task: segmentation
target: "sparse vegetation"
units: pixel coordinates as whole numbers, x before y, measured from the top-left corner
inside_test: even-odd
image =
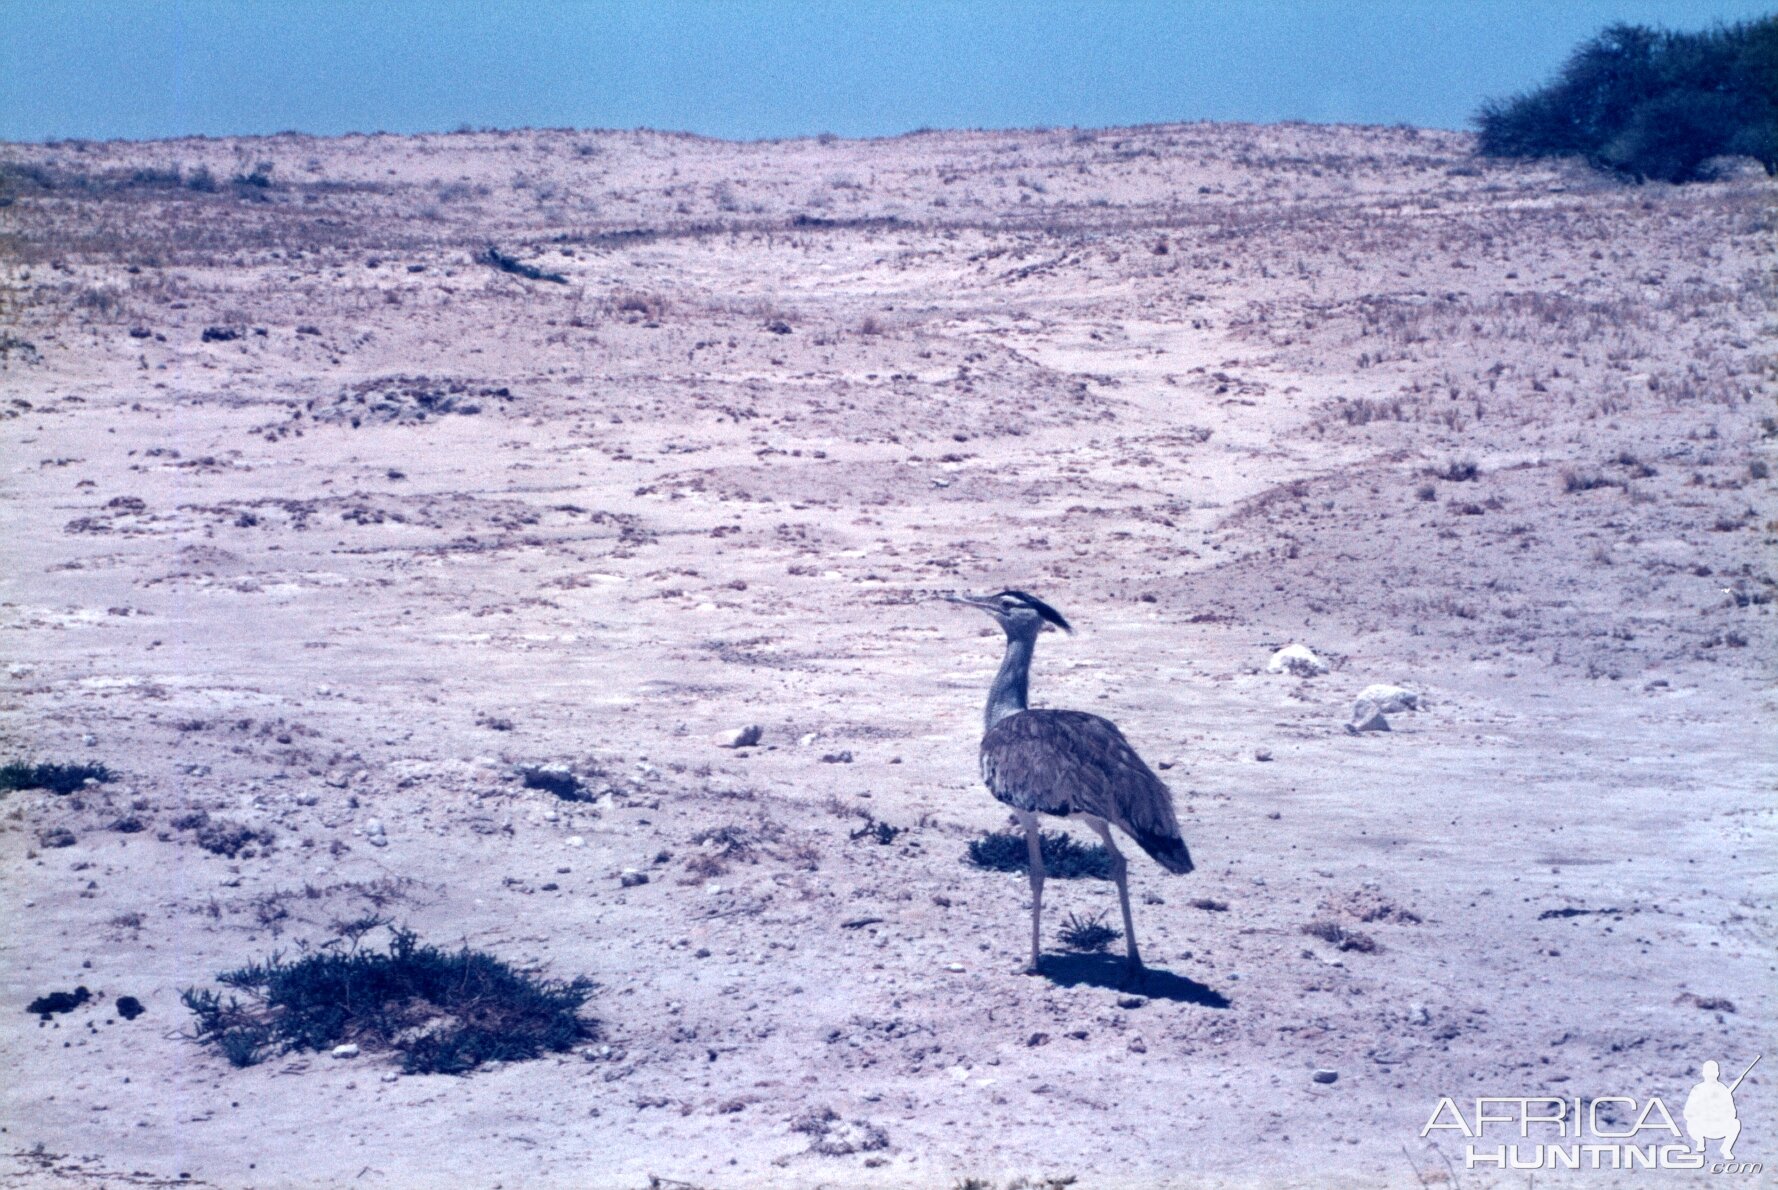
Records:
[[[453,953],[420,943],[413,932],[397,929],[387,952],[335,949],[286,963],[278,955],[217,976],[217,982],[246,996],[246,1001],[206,989],[186,989],[181,999],[196,1018],[195,1041],[216,1047],[234,1067],[247,1067],[283,1051],[325,1051],[341,1044],[356,1044],[368,1051],[398,1051],[404,1072],[463,1074],[486,1062],[524,1060],[567,1049],[597,1035],[597,1023],[579,1015],[593,988],[589,981],[551,982],[520,973],[492,956],[465,948]]]
[[[558,766],[528,767],[520,771],[525,788],[544,790],[565,801],[593,801],[595,797],[578,777],[566,768]],[[503,730],[510,730],[510,725]]]
[[[528,279],[567,284],[567,278],[564,274],[547,271],[519,260],[502,252],[496,246],[489,244],[478,259],[499,270]]]
[[[1575,493],[1589,491],[1605,487],[1622,486],[1621,482],[1594,472],[1566,468],[1563,472],[1563,485],[1565,493]]]
[[[1040,848],[1046,875],[1064,879],[1110,879],[1109,856],[1101,843],[1083,845],[1065,832],[1041,832]],[[988,870],[1006,872],[1025,872],[1029,866],[1027,844],[1023,831],[991,832],[969,843],[966,857],[969,863]]]
[[[1369,935],[1328,920],[1316,920],[1302,927],[1303,933],[1329,943],[1341,951],[1369,953],[1379,950],[1379,944]]]
[[[207,811],[200,809],[174,818],[170,824],[173,829],[192,832],[197,843],[203,849],[230,859],[253,856],[260,850],[270,849],[276,839],[271,831],[222,818],[212,818]]]
[[[31,763],[16,761],[0,766],[0,793],[18,790],[41,788],[59,795],[68,795],[82,788],[88,780],[103,783],[113,780],[113,774],[105,765],[93,763],[62,764],[56,763]]]
[[[1105,924],[1103,911],[1088,919],[1071,912],[1059,930],[1059,937],[1063,945],[1074,951],[1085,953],[1101,953],[1122,937],[1122,931]]]
[[[849,832],[849,839],[853,841],[865,840],[881,845],[890,845],[905,829],[879,821],[867,813],[865,825]]]
[[[666,300],[657,294],[633,290],[622,290],[612,296],[611,305],[614,312],[632,321],[641,321],[647,324],[659,323],[664,316],[667,308]]]
[[[1549,86],[1510,98],[1486,102],[1476,117],[1481,154],[1497,157],[1577,156],[1600,168],[1637,180],[1692,181],[1707,177],[1706,163],[1715,157],[1736,155],[1756,158],[1769,174],[1778,172],[1778,15],[1698,33],[1672,32],[1625,24],[1614,24],[1576,49]]]
[[[887,1134],[881,1127],[864,1120],[843,1120],[833,1109],[823,1108],[806,1113],[791,1121],[791,1130],[810,1137],[809,1146],[811,1152],[828,1156],[841,1156],[861,1152],[870,1152],[886,1148],[889,1142]]]

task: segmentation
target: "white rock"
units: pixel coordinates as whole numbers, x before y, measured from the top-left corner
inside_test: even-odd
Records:
[[[1380,707],[1373,701],[1361,698],[1354,707],[1352,720],[1347,724],[1346,729],[1349,733],[1355,734],[1368,731],[1390,731],[1391,729]]]
[[[573,847],[582,847],[586,843],[583,837],[577,835],[568,837],[564,842],[566,846]]]
[[[1300,677],[1311,677],[1326,673],[1328,669],[1327,664],[1305,645],[1292,644],[1276,652],[1270,659],[1267,668],[1270,673],[1290,673]]]
[[[1363,689],[1357,697],[1359,702],[1368,701],[1375,703],[1380,711],[1386,714],[1419,709],[1419,695],[1415,692],[1399,686],[1384,684],[1373,684]]]
[[[374,837],[385,835],[385,829],[383,824],[379,818],[372,818],[367,820],[364,826],[364,832],[367,836]]]
[[[754,746],[760,742],[763,736],[763,729],[757,725],[751,725],[718,733],[714,738],[714,742],[720,747],[736,749]]]
[[[331,1052],[332,1056],[339,1059],[348,1059],[358,1056],[360,1052],[359,1046],[355,1044],[343,1044],[333,1048]]]

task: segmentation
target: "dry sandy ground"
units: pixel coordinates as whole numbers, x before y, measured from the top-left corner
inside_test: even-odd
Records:
[[[1740,1090],[1743,1159],[1778,1164],[1773,1058],[1773,406],[1766,382],[1774,187],[1761,177],[1683,188],[1614,186],[1567,167],[1472,163],[1466,137],[1404,129],[1196,125],[738,144],[659,134],[559,132],[7,146],[6,242],[3,760],[103,761],[118,779],[68,798],[27,790],[1,799],[0,1184],[288,1186],[938,1186],[1077,1178],[1079,1186],[1526,1184],[1462,1167],[1462,1138],[1419,1136],[1440,1095],[1684,1096],[1701,1061],[1769,1057]],[[1113,907],[1107,883],[1050,884],[1048,977],[1024,977],[1025,880],[963,863],[967,841],[1006,822],[974,776],[980,707],[1000,646],[986,619],[928,594],[1029,588],[1083,629],[1039,648],[1033,701],[1108,714],[1173,785],[1199,870],[1181,878],[1134,860],[1138,932],[1156,971],[1141,998],[1054,940],[1064,917]],[[389,1058],[291,1054],[243,1071],[191,1042],[179,993],[249,959],[326,942],[336,922],[377,908],[441,944],[469,943],[554,978],[593,977],[602,1039],[581,1051],[459,1076],[395,1077]],[[1423,693],[1387,734],[1343,730],[1356,691],[1381,680]],[[264,834],[230,859],[178,824],[196,810]],[[599,799],[567,803],[518,779],[531,764],[569,764]],[[1270,652],[1299,641],[1334,665],[1312,680],[1265,673]],[[827,1109],[859,1151],[824,1155],[791,1122]],[[24,1003],[80,983],[99,998],[42,1025]],[[475,261],[487,243],[564,279],[530,281]],[[1302,931],[1317,920],[1363,932],[1377,948],[1343,951]],[[722,749],[715,734],[761,725],[760,747]]]

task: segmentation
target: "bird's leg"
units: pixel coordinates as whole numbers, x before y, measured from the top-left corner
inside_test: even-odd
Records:
[[[1117,887],[1124,926],[1127,949],[1127,968],[1132,975],[1140,973],[1143,969],[1134,933],[1127,883],[1127,864],[1124,857],[1114,842],[1108,825],[1103,819],[1088,819],[1089,824],[1100,837],[1107,851],[1112,875]]]
[[[1041,947],[1040,925],[1042,894],[1045,877],[1045,870],[1041,854],[1041,828],[1034,814],[1020,811],[1019,818],[1026,837],[1028,853],[1028,873],[1032,895],[1031,962],[1025,973],[1037,975],[1040,971]]]

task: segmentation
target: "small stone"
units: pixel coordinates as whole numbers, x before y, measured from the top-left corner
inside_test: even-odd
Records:
[[[624,869],[620,876],[620,885],[626,888],[639,886],[649,883],[649,876],[645,873],[635,869]]]
[[[1339,1076],[1336,1070],[1324,1068],[1314,1070],[1312,1074],[1312,1080],[1319,1084],[1331,1084],[1337,1081]]]
[[[358,1056],[361,1048],[355,1044],[343,1044],[333,1048],[331,1052],[332,1056],[337,1059],[349,1059]]]
[[[853,755],[849,749],[841,752],[824,754],[820,759],[822,763],[835,764],[849,764],[853,762]]]
[[[1292,644],[1275,652],[1267,664],[1268,673],[1290,673],[1299,677],[1314,677],[1328,672],[1328,665],[1311,650],[1300,644]]]
[[[813,732],[808,732],[798,738],[798,747],[808,747],[815,743],[819,737],[819,733]]]
[[[1131,1037],[1127,1045],[1128,1052],[1140,1054],[1146,1053],[1148,1048],[1144,1040],[1139,1034]]]
[[[1117,1001],[1118,1007],[1125,1009],[1138,1009],[1143,1007],[1148,1003],[1145,997],[1134,995],[1120,996]]]
[[[1410,1006],[1409,1020],[1414,1025],[1428,1025],[1431,1019],[1429,1011],[1425,1005],[1416,1003]]]
[[[1051,1038],[1049,1034],[1042,1032],[1033,1032],[1026,1041],[1026,1046],[1035,1048],[1048,1044]]]
[[[379,818],[372,818],[367,820],[364,826],[364,831],[367,836],[379,836],[385,834],[385,827]]]
[[[564,840],[565,845],[571,847],[584,847],[585,841],[583,837],[577,835],[571,836]]]
[[[763,738],[763,728],[757,725],[749,725],[744,727],[718,733],[713,741],[720,747],[735,749],[757,746]]]
[[[945,970],[954,973],[963,973],[966,969],[963,964],[956,962],[950,962],[945,965]]]
[[[1275,756],[1270,748],[1257,748],[1254,754],[1254,759],[1258,762],[1272,762]]]
[[[348,784],[348,779],[345,773],[336,771],[328,774],[325,779],[326,783],[330,786],[337,788],[345,788]]]

